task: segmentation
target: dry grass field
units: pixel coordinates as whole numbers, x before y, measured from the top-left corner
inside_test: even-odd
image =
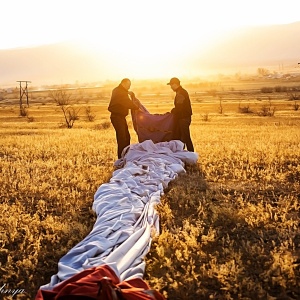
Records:
[[[169,299],[299,299],[300,266],[300,111],[297,107],[300,98],[300,78],[288,81],[262,80],[206,82],[182,84],[190,92],[194,113],[191,129],[195,150],[199,155],[197,166],[186,166],[187,173],[170,183],[157,208],[160,216],[161,234],[153,241],[150,253],[146,256],[146,267],[145,280]],[[18,91],[12,93],[0,92],[0,113],[0,288],[0,297],[10,299],[13,294],[4,294],[4,288],[16,291],[13,299],[33,299],[40,285],[48,283],[51,276],[57,272],[57,263],[62,256],[89,233],[95,221],[95,215],[91,209],[94,194],[99,186],[111,178],[116,157],[116,143],[113,129],[109,124],[109,114],[106,110],[112,85],[91,89],[68,90],[72,97],[71,107],[76,108],[78,118],[71,129],[66,128],[61,108],[53,102],[48,91],[30,91],[30,104],[23,117],[18,106]],[[164,83],[143,82],[132,86],[137,96],[151,113],[164,113],[172,108],[174,95]],[[132,144],[138,141],[131,126]]]

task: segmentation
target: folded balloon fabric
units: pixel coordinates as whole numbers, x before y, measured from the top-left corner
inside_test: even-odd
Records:
[[[151,114],[143,104],[136,98],[132,99],[139,108],[139,110],[132,110],[131,115],[132,123],[140,143],[147,140],[152,140],[154,143],[172,140],[172,133],[174,125],[174,115],[169,112],[162,114]]]
[[[83,271],[62,282],[51,290],[44,290],[40,289],[37,294],[35,300],[77,300],[81,299],[110,300],[162,300],[166,299],[158,292],[150,289],[148,285],[143,280],[139,278],[128,280],[121,283],[111,267],[107,265],[97,267],[94,267]]]
[[[133,287],[135,282],[130,280],[137,279],[142,281],[145,268],[144,258],[150,248],[153,234],[159,234],[159,218],[154,206],[160,203],[160,198],[168,184],[177,177],[179,173],[185,172],[184,163],[192,164],[197,162],[198,158],[197,153],[185,151],[183,142],[175,140],[155,144],[151,139],[146,141],[128,146],[123,152],[122,157],[116,163],[120,168],[114,171],[110,181],[101,185],[95,193],[92,207],[98,217],[90,233],[58,261],[58,273],[51,277],[50,283],[40,287],[37,297],[43,293],[55,291],[57,287],[74,276],[82,277],[81,272],[107,266],[113,270],[114,276],[118,278],[118,282],[130,282]],[[151,298],[123,298],[126,299],[157,299],[151,293]],[[61,299],[59,298],[35,298],[40,299]],[[65,300],[74,298],[61,298]],[[113,281],[115,285],[120,284]]]

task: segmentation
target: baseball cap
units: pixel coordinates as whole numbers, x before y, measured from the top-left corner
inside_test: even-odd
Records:
[[[180,84],[180,80],[178,78],[174,77],[170,79],[169,83],[167,83],[167,85],[176,84],[180,85],[178,84]]]

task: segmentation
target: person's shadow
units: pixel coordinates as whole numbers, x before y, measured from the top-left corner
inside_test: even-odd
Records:
[[[149,253],[146,258],[146,266],[145,279],[152,283],[158,280],[163,287],[161,292],[166,291],[169,299],[288,299],[300,299],[300,290],[295,278],[299,278],[299,254],[298,259],[293,256],[282,243],[287,238],[280,238],[284,232],[280,228],[264,226],[263,222],[259,224],[251,224],[249,218],[257,212],[247,213],[243,208],[243,200],[250,206],[247,195],[237,187],[221,189],[220,184],[208,183],[205,179],[205,175],[199,164],[185,166],[186,172],[170,183],[161,199],[161,206],[157,207],[160,220],[160,232],[164,239],[154,239]],[[294,245],[299,244],[300,234],[294,238]],[[283,259],[292,264],[285,266]]]

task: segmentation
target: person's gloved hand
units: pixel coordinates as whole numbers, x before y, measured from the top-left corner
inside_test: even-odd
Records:
[[[135,96],[134,92],[130,91],[128,91],[128,93],[131,97],[132,99],[136,97]]]

